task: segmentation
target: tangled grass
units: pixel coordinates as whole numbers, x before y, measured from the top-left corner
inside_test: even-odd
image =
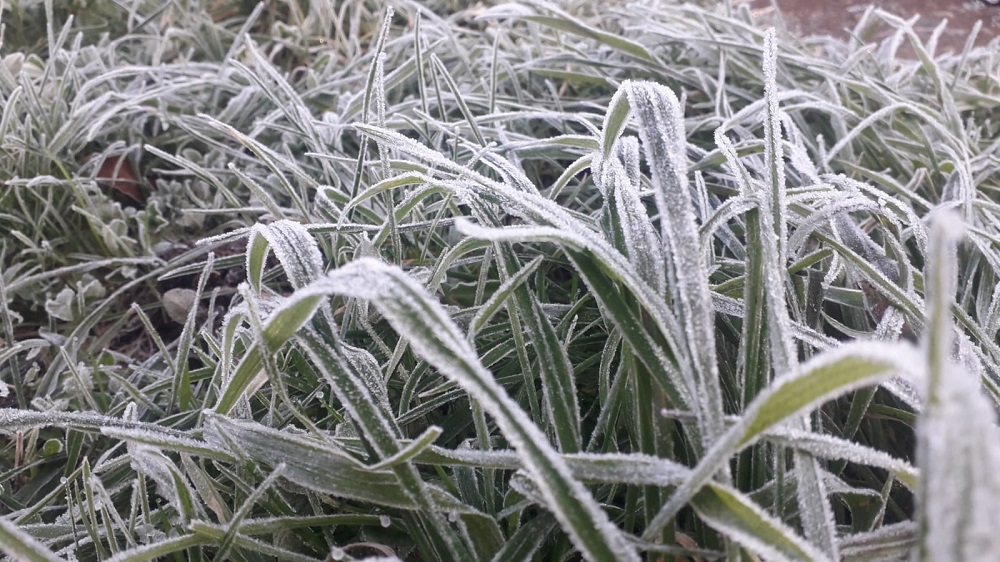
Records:
[[[784,37],[754,27],[746,9],[728,2],[706,8],[659,1],[489,4],[398,2],[392,10],[374,3],[46,2],[5,4],[0,119],[0,366],[7,409],[0,410],[0,548],[17,560],[279,559],[532,560],[886,560],[987,560],[1000,548],[989,522],[1000,499],[996,406],[1000,399],[999,58],[994,46],[941,54],[895,15],[869,10],[848,42]],[[863,43],[876,27],[892,31],[880,43]],[[896,56],[904,43],[918,56]]]

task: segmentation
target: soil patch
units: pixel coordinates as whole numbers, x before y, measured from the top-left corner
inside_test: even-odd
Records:
[[[947,20],[947,25],[938,42],[937,52],[951,51],[956,53],[961,51],[976,21],[982,21],[982,28],[977,36],[976,45],[983,46],[1000,35],[1000,5],[991,5],[977,0],[750,0],[751,9],[756,19],[765,24],[776,23],[780,17],[791,31],[806,35],[828,35],[846,39],[869,4],[907,19],[917,15],[921,16],[914,27],[920,37],[926,41],[941,22]]]

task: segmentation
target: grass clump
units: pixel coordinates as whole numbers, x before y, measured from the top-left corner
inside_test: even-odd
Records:
[[[9,438],[0,450],[0,546],[14,559],[142,560],[173,556],[195,559],[623,560],[684,558],[742,560],[986,559],[998,547],[987,523],[1000,498],[996,472],[1000,306],[997,213],[997,57],[988,48],[941,54],[890,13],[867,11],[850,42],[780,37],[752,26],[747,11],[733,6],[500,4],[464,9],[448,4],[288,3],[136,3],[81,12],[75,3],[11,3],[0,64],[2,191],[0,195],[0,370],[6,393],[0,428]],[[891,32],[878,44],[861,43],[877,27]],[[895,56],[905,41],[917,58]]]

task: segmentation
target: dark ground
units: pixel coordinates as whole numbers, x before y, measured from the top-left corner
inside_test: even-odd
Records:
[[[847,37],[868,5],[872,4],[907,19],[917,14],[921,16],[915,27],[920,37],[926,41],[930,36],[934,28],[944,20],[949,22],[939,41],[938,52],[950,51],[960,52],[976,21],[982,19],[983,25],[976,42],[981,47],[1000,35],[1000,6],[987,4],[977,0],[748,0],[755,16],[763,23],[775,23],[774,3],[778,6],[786,24],[791,30],[807,35],[831,35],[843,38]]]

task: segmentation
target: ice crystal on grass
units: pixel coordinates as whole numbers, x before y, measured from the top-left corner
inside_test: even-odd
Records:
[[[205,438],[208,443],[226,452],[232,451],[234,447],[241,450],[232,452],[270,466],[286,465],[283,476],[296,484],[337,497],[369,502],[382,506],[412,510],[420,508],[411,496],[401,489],[397,478],[387,470],[371,471],[334,443],[270,428],[250,422],[243,422],[212,415],[206,423]],[[444,492],[435,492],[440,508],[471,512],[468,507]]]
[[[281,220],[270,224],[258,224],[251,228],[250,242],[248,244],[248,257],[247,270],[249,275],[258,279],[265,260],[267,248],[271,249],[284,268],[291,284],[295,287],[302,287],[321,275],[324,267],[322,255],[315,240],[305,227],[298,223],[287,220]],[[258,252],[252,251],[257,245],[258,237],[267,241],[268,245]]]
[[[767,560],[773,560],[791,562],[802,560],[809,560],[815,562],[826,562],[832,560],[813,545],[806,541],[781,521],[773,517],[747,498],[730,487],[712,483],[706,486],[692,500],[692,505],[702,519],[751,551],[762,554]]]
[[[373,398],[387,411],[391,411],[386,384],[376,359],[366,350],[346,345],[342,345],[341,351],[364,381]]]
[[[454,0],[397,3],[400,18],[361,2],[262,3],[254,9],[196,0],[189,11],[163,2],[22,2],[24,25],[7,26],[0,72],[0,179],[0,377],[12,387],[0,406],[31,404],[42,412],[0,408],[0,432],[15,436],[0,458],[12,478],[0,484],[0,503],[56,556],[123,562],[205,552],[231,557],[297,560],[365,556],[359,544],[371,538],[398,546],[398,557],[432,560],[627,559],[639,548],[646,558],[901,559],[914,544],[927,544],[927,559],[995,558],[984,542],[996,432],[977,386],[997,397],[1000,255],[996,250],[995,122],[990,117],[995,59],[986,48],[935,58],[907,21],[868,11],[853,37],[872,37],[873,25],[893,28],[881,48],[764,33],[718,9],[639,10],[620,2],[512,5],[456,12]],[[936,291],[925,223],[935,207],[960,207],[972,228],[959,265],[942,268],[962,277],[924,322],[924,285]],[[211,312],[230,307],[224,323],[193,332],[192,276],[204,267]],[[97,168],[126,154],[143,189],[138,200],[112,202],[122,191]],[[906,462],[908,440],[883,439],[883,425],[919,424],[921,475]],[[885,342],[927,333],[932,383],[891,374],[925,370],[911,348]],[[155,248],[222,232],[212,246],[227,249],[212,266],[199,247],[175,256]],[[248,236],[246,285],[222,273],[239,262],[229,241]],[[901,484],[918,494],[919,514],[891,509]],[[365,261],[343,267],[358,256],[391,260],[410,272]],[[920,61],[891,56],[906,38]],[[133,341],[136,317],[154,342]],[[175,343],[169,318],[189,320]],[[88,271],[108,293],[88,294]],[[879,530],[882,517],[916,520]],[[838,228],[838,213],[865,221]],[[840,501],[831,522],[825,507],[831,496]],[[667,86],[629,80],[650,75]],[[879,342],[845,345],[842,336]],[[682,510],[666,534],[661,524]]]
[[[610,240],[629,260],[643,279],[661,295],[666,289],[664,260],[661,242],[654,229],[639,195],[638,179],[628,172],[630,168],[638,172],[638,142],[633,137],[619,140],[618,154],[602,162],[598,176],[595,180],[607,199],[603,210],[602,223]]]
[[[687,383],[697,401],[698,419],[703,440],[709,442],[719,433],[722,408],[721,391],[718,385],[714,338],[714,314],[707,284],[708,275],[687,177],[687,141],[680,102],[670,89],[653,83],[625,81],[612,99],[606,112],[600,149],[595,162],[595,169],[612,213],[603,215],[605,228],[647,280],[668,280],[669,294],[679,309],[684,337],[679,339],[682,369],[689,378]],[[612,211],[617,207],[615,177],[625,172],[624,185],[634,184],[638,175],[638,160],[633,140],[619,138],[633,113],[638,118],[640,136],[647,164],[651,171],[661,228],[659,244],[662,252],[641,249],[655,241],[654,234],[650,232],[640,207],[633,202],[625,202],[617,214]],[[666,269],[663,273],[648,271],[653,267]]]
[[[957,218],[946,213],[939,213],[934,222],[928,273],[930,310],[925,344],[930,370],[927,380],[927,402],[918,427],[918,457],[922,475],[918,497],[920,534],[918,560],[942,562],[992,559],[1000,549],[1000,541],[994,525],[996,506],[1000,504],[1000,442],[995,411],[982,394],[978,377],[966,367],[952,358],[953,330],[951,315],[957,265],[955,245],[962,235],[962,228]]]
[[[923,365],[918,359],[916,351],[910,345],[867,342],[855,342],[824,353],[799,366],[796,370],[778,378],[749,405],[737,423],[727,429],[704,455],[692,472],[691,477],[675,490],[669,500],[660,509],[643,536],[650,539],[700,490],[731,456],[758,441],[767,430],[790,419],[800,422],[802,416],[821,403],[861,387],[880,382],[893,374],[903,373],[919,377],[924,373]]]
[[[548,443],[547,438],[482,365],[477,355],[438,303],[428,298],[423,289],[399,269],[369,258],[361,258],[339,269],[313,284],[302,293],[324,292],[371,300],[390,323],[428,363],[465,388],[494,419],[506,437],[520,453],[526,468],[543,496],[546,507],[554,513],[583,554],[588,557],[628,560],[637,560],[637,555],[587,490],[573,477],[569,468]]]
[[[680,306],[687,347],[697,379],[700,415],[706,445],[721,432],[722,396],[718,381],[718,369],[715,350],[715,319],[708,283],[708,274],[700,242],[699,232],[687,176],[688,166],[686,134],[680,102],[672,91],[655,83],[628,82],[622,85],[628,93],[633,110],[640,120],[639,130],[647,163],[651,169],[657,206],[660,213],[662,242],[670,250],[666,253],[671,265],[670,270],[673,274],[672,297]]]
[[[836,231],[846,246],[872,264],[884,275],[893,282],[898,283],[900,278],[898,265],[886,255],[885,251],[873,241],[846,213],[842,212],[835,215],[833,221]]]
[[[195,500],[195,495],[187,478],[173,462],[157,448],[145,445],[137,445],[129,444],[128,448],[131,465],[134,470],[151,478],[156,484],[159,495],[165,498],[181,517],[186,521],[195,518],[204,517],[201,504]]]
[[[917,470],[905,461],[893,457],[884,452],[873,449],[836,437],[793,429],[775,428],[768,432],[764,439],[807,452],[818,458],[830,460],[846,460],[851,462],[890,470],[906,487],[915,487],[917,480]]]
[[[9,556],[11,560],[38,562],[58,562],[64,559],[47,548],[44,544],[7,518],[0,518],[0,549]]]
[[[920,560],[944,561],[987,560],[1000,550],[1000,544],[995,527],[995,509],[1000,503],[1000,475],[996,468],[1000,463],[1000,435],[995,424],[995,412],[982,394],[977,377],[962,366],[951,366],[936,392],[936,396],[927,404],[920,422],[919,462],[921,469],[921,526],[923,530]]]

